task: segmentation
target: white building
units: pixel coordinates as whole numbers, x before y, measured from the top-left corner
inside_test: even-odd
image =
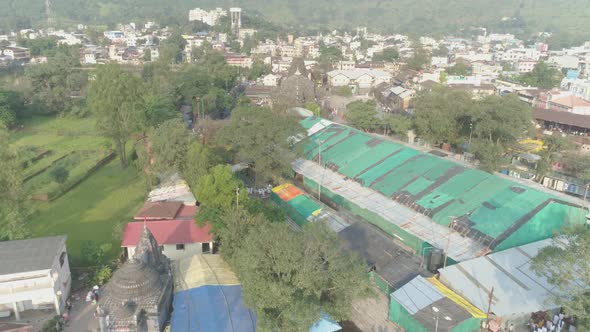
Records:
[[[448,67],[449,65],[448,58],[446,57],[434,57],[434,55],[431,59],[431,66],[435,67],[440,68]]]
[[[244,38],[255,36],[253,35],[257,33],[257,30],[249,28],[241,28],[239,31],[239,38],[242,39],[246,39]]]
[[[189,21],[200,21],[211,26],[215,26],[220,17],[227,16],[227,12],[221,8],[216,8],[215,10],[207,11],[200,8],[196,8],[189,11]]]
[[[499,76],[502,71],[503,71],[503,67],[498,65],[493,65],[487,64],[483,62],[474,62],[470,65],[472,65],[472,71],[473,75],[478,76],[495,77]]]
[[[580,79],[572,79],[564,78],[561,83],[561,88],[566,89],[572,92],[576,96],[581,98],[587,101],[590,101],[590,80]]]
[[[140,222],[131,222],[126,225],[123,235],[121,247],[123,247],[125,257],[133,257],[136,247],[139,242],[144,227],[147,227],[156,240],[162,251],[162,253],[172,260],[176,260],[197,254],[212,253],[214,241],[210,231],[212,227],[208,224],[202,227],[196,225],[195,221],[191,219],[184,219],[182,220],[167,220]]]
[[[262,78],[263,85],[265,86],[269,86],[274,87],[278,85],[278,83],[280,76],[278,75],[272,74],[268,74]]]
[[[328,73],[329,84],[333,87],[348,86],[358,87],[360,89],[369,89],[381,83],[389,83],[393,76],[389,73],[381,70],[373,69],[359,69],[345,70],[333,70]]]
[[[555,66],[559,69],[565,68],[570,69],[577,69],[579,64],[580,60],[577,56],[571,55],[562,55],[558,56],[550,56],[547,62],[550,64],[552,64]]]
[[[503,61],[516,62],[525,59],[533,60],[538,61],[541,56],[541,52],[534,48],[515,48],[502,52],[498,52],[496,55],[496,61]]]
[[[535,60],[521,59],[523,60],[519,60],[517,64],[517,71],[520,73],[525,73],[532,72],[537,63],[537,61]]]
[[[0,242],[1,261],[0,268],[0,316],[6,316],[11,313],[15,315],[15,319],[20,320],[20,312],[26,310],[53,309],[57,315],[61,314],[65,306],[65,302],[70,293],[71,281],[70,270],[66,248],[66,236],[47,237],[22,240]]]

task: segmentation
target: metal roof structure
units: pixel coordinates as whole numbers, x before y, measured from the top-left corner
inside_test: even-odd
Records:
[[[461,236],[459,233],[451,231],[448,227],[437,224],[429,218],[382,195],[369,188],[363,187],[358,183],[328,169],[324,169],[317,164],[307,160],[299,159],[293,163],[293,170],[319,183],[324,187],[352,202],[379,215],[384,219],[402,228],[409,233],[419,237],[439,248],[448,248],[448,256],[456,261],[466,260],[486,253],[485,246],[470,238]]]
[[[400,304],[418,322],[429,331],[434,331],[436,323],[433,317],[438,316],[438,329],[441,331],[450,331],[456,326],[464,321],[473,317],[480,319],[486,317],[483,312],[455,294],[451,292],[433,278],[426,279],[420,276],[417,276],[401,288],[391,294],[391,300]]]
[[[395,289],[399,288],[415,277],[419,275],[426,277],[433,275],[421,267],[422,263],[420,258],[412,254],[395,243],[387,236],[378,230],[373,226],[365,222],[358,222],[339,232],[339,236],[342,240],[345,249],[358,253],[367,263],[367,265],[374,267],[376,272]]]
[[[54,236],[29,239],[22,240],[6,241],[0,241],[0,252],[2,264],[0,264],[0,275],[4,275],[18,273],[47,270],[51,269],[52,265],[55,260],[61,253],[61,249],[65,244],[66,236]]]
[[[447,159],[413,149],[378,136],[372,135],[319,118],[312,117],[301,121],[301,125],[308,131],[308,138],[303,144],[304,155],[307,160],[298,160],[292,165],[295,171],[348,201],[377,215],[382,219],[441,249],[449,248],[449,257],[455,260],[464,260],[494,251],[498,251],[548,238],[567,223],[583,223],[585,215],[576,200],[535,189],[520,182],[484,172]]]
[[[462,262],[439,270],[440,274],[440,280],[449,287],[479,308],[487,308],[492,286],[494,290],[491,311],[500,316],[528,315],[532,312],[549,309],[550,305],[546,301],[550,295],[556,293],[555,287],[549,283],[545,277],[539,276],[530,269],[531,259],[535,257],[539,250],[552,244],[553,239],[547,239],[495,253],[482,257]]]

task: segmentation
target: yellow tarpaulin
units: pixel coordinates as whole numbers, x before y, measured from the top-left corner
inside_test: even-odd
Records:
[[[173,273],[175,285],[175,292],[181,291],[206,285],[239,285],[239,280],[226,262],[218,255],[195,255],[172,263]]]
[[[273,188],[272,191],[276,193],[279,192],[292,185],[291,183],[287,183],[280,185]]]
[[[428,281],[444,295],[455,303],[463,308],[471,314],[474,318],[478,318],[482,319],[487,317],[487,315],[479,309],[462,297],[448,288],[437,279],[433,277],[431,278],[426,278],[427,282]]]

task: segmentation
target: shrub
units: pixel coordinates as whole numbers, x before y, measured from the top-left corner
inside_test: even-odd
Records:
[[[342,86],[335,89],[334,88],[334,93],[339,96],[349,97],[352,96],[352,90],[350,87],[346,86]]]
[[[62,184],[66,182],[68,180],[69,176],[69,172],[65,167],[61,166],[56,166],[51,170],[50,175],[51,179],[57,183]]]

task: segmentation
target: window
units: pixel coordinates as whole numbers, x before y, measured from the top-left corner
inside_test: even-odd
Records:
[[[185,248],[184,244],[177,244],[176,246],[176,250],[184,250]]]
[[[65,262],[66,256],[66,252],[62,252],[59,259],[60,265],[60,267],[64,267],[63,266]]]

